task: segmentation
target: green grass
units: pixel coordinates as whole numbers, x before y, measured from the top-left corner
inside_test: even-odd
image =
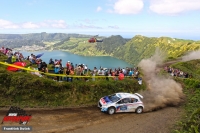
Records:
[[[192,73],[193,77],[193,78],[188,79],[178,78],[176,80],[184,85],[184,89],[183,89],[186,96],[186,100],[183,106],[184,110],[184,115],[183,115],[181,120],[178,123],[175,130],[172,131],[175,133],[199,133],[200,131],[200,79],[200,75],[199,71],[200,67],[200,60],[190,60],[192,61],[184,62],[180,62],[172,65],[173,68],[177,68],[184,71],[185,72]]]
[[[185,87],[184,88],[184,92],[186,96],[186,101],[184,105],[183,104],[184,112],[184,113],[181,119],[177,123],[176,129],[172,131],[175,133],[199,133],[200,129],[200,85],[200,80],[192,79],[178,79],[178,81],[184,83]]]

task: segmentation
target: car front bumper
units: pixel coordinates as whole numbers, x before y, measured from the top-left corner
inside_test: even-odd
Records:
[[[103,112],[107,112],[108,108],[102,107],[101,110]]]

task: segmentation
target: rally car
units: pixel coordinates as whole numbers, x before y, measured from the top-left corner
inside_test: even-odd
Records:
[[[125,93],[121,92],[123,93],[116,93],[111,95],[105,96],[100,99],[98,103],[98,107],[102,109],[101,110],[102,112],[106,112],[111,115],[112,114],[120,112],[135,112],[139,114],[143,112],[144,106],[142,101],[140,100],[143,99],[143,96],[137,93],[132,94],[130,93]]]

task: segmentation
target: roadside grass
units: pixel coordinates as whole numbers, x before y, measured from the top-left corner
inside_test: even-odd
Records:
[[[174,79],[178,82],[179,82],[184,85],[183,88],[184,93],[186,96],[186,100],[182,107],[183,107],[184,111],[182,118],[177,123],[174,130],[171,132],[176,133],[199,133],[200,131],[200,77],[199,69],[200,71],[200,60],[190,60],[192,61],[185,62],[181,62],[171,65],[173,68],[177,68],[185,72],[191,73],[193,76],[193,78],[178,78]]]
[[[184,93],[186,96],[186,101],[183,106],[184,110],[183,116],[182,116],[181,120],[178,121],[176,126],[174,130],[173,129],[173,133],[199,133],[200,131],[200,80],[192,79],[177,79],[178,82],[184,83],[185,87],[184,88]]]

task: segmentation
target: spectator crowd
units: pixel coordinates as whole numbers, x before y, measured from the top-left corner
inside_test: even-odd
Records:
[[[12,64],[16,62],[22,62],[26,60],[30,61],[30,65],[27,69],[37,70],[44,73],[63,74],[68,75],[65,77],[59,75],[54,78],[55,81],[62,81],[67,80],[65,81],[71,82],[74,80],[80,80],[79,76],[93,76],[92,80],[94,81],[95,80],[97,76],[102,76],[106,77],[106,80],[110,80],[109,76],[113,78],[113,80],[123,80],[123,78],[128,76],[135,79],[141,80],[141,78],[139,78],[139,71],[137,67],[133,68],[125,67],[127,68],[118,68],[112,69],[104,68],[100,66],[99,68],[95,67],[93,69],[89,69],[86,64],[81,63],[77,64],[73,64],[73,62],[69,61],[65,64],[62,63],[62,59],[57,59],[53,60],[52,57],[49,61],[48,64],[40,58],[37,57],[37,55],[32,54],[25,58],[24,57],[22,53],[18,52],[13,52],[12,49],[2,47],[1,49],[0,47],[0,52],[7,56],[8,57],[6,61],[7,63]],[[43,76],[41,73],[37,72],[32,72],[31,70],[30,74],[35,74],[41,77]],[[90,80],[87,78],[82,78],[86,81]],[[37,66],[36,68],[34,67]]]
[[[183,71],[179,69],[173,68],[169,66],[165,66],[164,69],[164,70],[170,74],[171,76],[185,78],[192,78],[193,77],[192,74],[188,74],[188,73]]]

